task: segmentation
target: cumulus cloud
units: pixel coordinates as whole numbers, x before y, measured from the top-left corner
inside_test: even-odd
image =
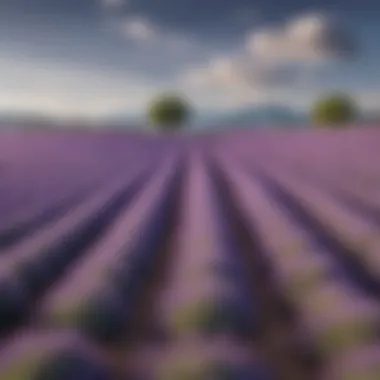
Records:
[[[244,60],[240,60],[227,57],[219,57],[212,60],[205,67],[201,67],[188,70],[181,79],[185,87],[192,91],[199,92],[196,97],[201,96],[206,96],[214,98],[214,102],[220,106],[225,107],[235,107],[247,104],[251,101],[257,102],[263,99],[267,96],[266,89],[263,85],[264,78],[260,76],[260,72],[265,73],[258,66],[252,67],[248,66]]]
[[[3,56],[0,60],[0,80],[2,84],[0,91],[0,109],[7,110],[20,110],[46,113],[59,116],[81,116],[85,117],[98,116],[116,111],[135,112],[143,112],[146,103],[158,90],[159,84],[149,82],[144,78],[128,72],[122,74],[112,73],[105,74],[103,70],[71,67],[61,64],[43,62],[39,59],[25,61]]]
[[[313,62],[324,61],[328,59],[340,59],[350,57],[355,53],[355,47],[351,37],[346,30],[333,19],[325,14],[320,13],[305,15],[294,19],[276,28],[270,28],[250,33],[246,41],[246,46],[247,50],[254,58],[269,61],[300,62]]]
[[[207,64],[186,70],[181,76],[181,81],[192,88],[196,88],[204,90],[223,91],[244,101],[244,99],[255,101],[259,98],[267,98],[291,85],[295,92],[298,85],[301,89],[304,79],[311,77],[304,71],[315,69],[310,63],[321,63],[333,59],[345,59],[352,56],[354,52],[354,45],[351,39],[335,21],[322,14],[309,14],[291,20],[283,25],[254,31],[250,33],[243,43],[240,53],[236,55],[227,54],[210,60]]]
[[[274,64],[251,60],[245,56],[233,57],[225,56],[210,60],[210,62],[202,67],[198,67],[188,70],[183,74],[181,79],[185,85],[193,89],[210,90],[217,92],[225,92],[233,96],[237,96],[241,101],[266,97],[270,96],[268,91],[274,88],[279,89],[290,85],[294,85],[299,73],[299,69],[291,66],[279,66]]]
[[[132,16],[134,17],[129,17],[123,20],[122,25],[122,30],[125,36],[135,41],[142,42],[149,42],[154,40],[159,36],[159,32],[155,26],[146,19],[136,16]]]
[[[259,63],[251,62],[241,58],[225,56],[212,59],[206,66],[192,69],[184,74],[184,79],[189,85],[198,86],[210,86],[221,89],[227,87],[241,90],[245,89],[248,91],[261,86],[266,85],[272,80],[272,75],[274,75],[269,67],[264,66]]]
[[[124,37],[126,41],[133,43],[137,47],[147,47],[155,49],[159,48],[163,54],[168,53],[184,53],[188,55],[200,48],[201,44],[193,38],[187,33],[181,33],[166,27],[162,23],[158,23],[144,13],[134,13],[129,11],[127,6],[132,1],[128,0],[100,0],[105,9],[104,16],[104,21],[107,26],[115,32]]]
[[[158,47],[163,50],[174,52],[184,52],[188,49],[194,48],[195,42],[189,37],[172,32],[152,23],[147,17],[131,15],[124,18],[121,22],[120,26],[123,34],[126,38],[135,43]]]

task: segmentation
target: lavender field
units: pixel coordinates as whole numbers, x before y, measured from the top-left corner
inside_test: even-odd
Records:
[[[146,134],[111,132],[3,132],[0,136],[0,380],[380,380],[380,129],[363,128],[344,131],[258,131],[240,130],[200,135],[159,136]]]

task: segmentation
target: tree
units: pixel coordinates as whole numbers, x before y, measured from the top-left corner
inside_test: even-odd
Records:
[[[334,94],[329,96],[320,98],[314,105],[311,111],[311,118],[314,123],[321,126],[326,126],[343,127],[349,123],[355,120],[357,116],[357,108],[355,103],[349,96],[342,94]]]
[[[159,96],[154,99],[149,106],[148,113],[148,118],[151,123],[160,130],[171,131],[180,129],[183,127],[183,123],[187,121],[191,113],[190,107],[186,101],[180,96],[172,94],[165,94]]]

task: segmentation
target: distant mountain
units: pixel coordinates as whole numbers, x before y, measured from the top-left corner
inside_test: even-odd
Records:
[[[291,126],[304,125],[307,121],[307,115],[295,111],[290,108],[279,106],[266,106],[264,107],[246,108],[228,113],[220,114],[217,116],[205,118],[203,119],[203,123],[215,126],[215,128],[231,127],[236,126],[255,126],[259,127],[264,126],[287,126],[285,125]]]
[[[53,123],[53,119],[45,115],[37,113],[29,112],[8,112],[2,111],[4,112],[0,112],[0,121],[1,127],[7,127],[8,125],[17,126],[26,126],[24,125],[33,126],[48,127]]]
[[[129,124],[134,124],[138,123],[139,124],[144,122],[144,115],[128,113],[129,112],[118,111],[120,112],[115,112],[107,114],[99,118],[102,122],[114,124],[126,123]]]
[[[380,125],[380,111],[368,111],[363,114],[362,119],[364,122],[371,123],[379,123]]]
[[[50,130],[59,129],[82,130],[109,128],[136,128],[136,124],[133,119],[126,117],[118,116],[106,118],[97,118],[75,117],[55,118],[42,114],[30,112],[0,112],[0,129],[6,129],[17,128],[34,130],[35,129],[43,129]]]
[[[207,127],[210,128],[220,128],[232,126],[256,125],[265,124],[277,124],[286,125],[303,124],[308,120],[306,116],[291,109],[283,106],[272,105],[263,107],[252,107],[223,113],[216,111],[206,110],[200,111],[191,123],[196,129]],[[144,116],[128,114],[121,112],[108,115],[102,119],[105,123],[116,124],[128,123],[134,125],[144,125],[146,122]]]
[[[219,113],[210,111],[201,112],[191,123],[195,130],[210,129],[222,129],[232,127],[258,127],[270,125],[279,126],[304,124],[307,119],[304,115],[298,114],[291,109],[281,106],[267,106],[265,107],[247,108],[229,112]],[[79,129],[86,128],[113,128],[140,129],[146,127],[146,123],[143,116],[139,115],[131,115],[130,113],[116,112],[94,120],[87,120],[83,118],[76,118],[56,119],[42,114],[30,112],[6,112],[4,111],[0,113],[0,128],[16,127],[32,129],[37,128],[51,129],[60,128],[75,128]]]
[[[189,131],[213,131],[227,129],[236,127],[249,128],[265,128],[276,127],[281,128],[302,127],[306,127],[310,124],[307,113],[299,112],[289,107],[278,105],[270,105],[259,107],[249,107],[242,109],[222,113],[210,110],[204,110],[198,113],[198,116],[191,121]],[[143,115],[133,115],[121,112],[113,113],[97,119],[73,118],[58,119],[43,114],[30,112],[0,112],[0,129],[18,128],[35,130],[33,129],[70,129],[77,130],[88,129],[116,129],[139,130],[146,130],[147,126]],[[368,111],[363,113],[357,123],[370,124],[380,123],[380,112]]]

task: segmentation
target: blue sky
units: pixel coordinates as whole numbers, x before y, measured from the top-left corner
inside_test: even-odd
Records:
[[[320,93],[341,89],[351,92],[365,109],[380,109],[380,22],[380,2],[373,0],[159,0],[0,0],[0,110],[41,112],[58,116],[77,116],[94,117],[123,112],[133,115],[142,113],[149,99],[159,91],[181,91],[200,109],[224,110],[271,103],[279,103],[298,108],[307,107]]]

